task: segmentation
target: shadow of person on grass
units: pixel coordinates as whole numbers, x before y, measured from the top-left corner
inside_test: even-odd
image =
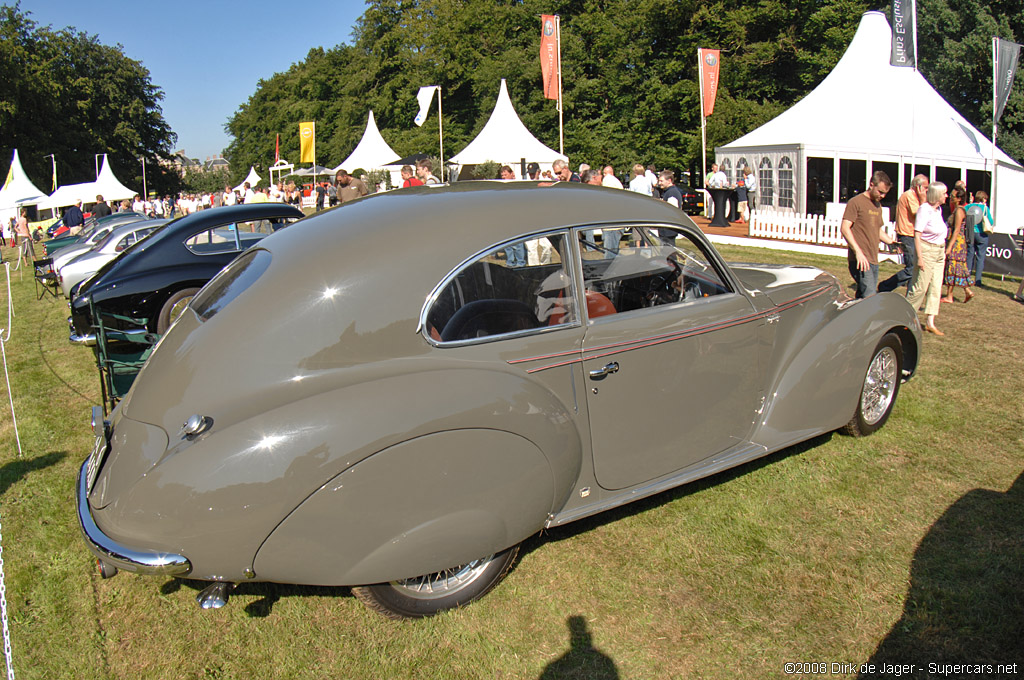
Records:
[[[67,452],[51,452],[34,458],[13,460],[0,467],[0,495],[4,494],[10,487],[32,472],[46,468],[57,464],[67,457]]]
[[[948,664],[992,665],[992,671],[980,675],[999,676],[998,665],[1018,664],[1014,674],[1024,672],[1024,647],[1021,643],[1021,632],[1024,627],[1024,479],[1023,473],[1006,492],[975,488],[951,505],[927,532],[915,552],[910,571],[910,583],[903,614],[865,665],[874,665],[874,673],[862,666],[859,678],[893,677],[892,673],[884,673],[884,665],[915,664],[911,677],[927,677],[929,663]]]
[[[547,665],[538,680],[574,679],[572,678],[591,680],[617,680],[620,676],[613,660],[593,646],[593,642],[584,617],[576,615],[568,618],[567,623],[570,633],[570,650],[554,661]]]

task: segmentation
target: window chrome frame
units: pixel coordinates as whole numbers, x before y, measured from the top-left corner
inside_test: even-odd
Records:
[[[573,227],[562,227],[530,233],[526,233],[484,248],[463,260],[455,267],[448,272],[426,297],[420,313],[415,332],[423,336],[430,345],[440,348],[451,348],[482,344],[515,338],[536,335],[569,328],[582,326],[582,312],[580,305],[579,279],[575,273],[578,268],[575,248],[569,242],[572,237]],[[545,326],[476,338],[447,342],[434,339],[426,331],[428,313],[442,292],[465,268],[474,264],[487,255],[519,242],[547,237],[558,234],[563,235],[566,245],[563,255],[562,263],[577,310],[573,321],[550,326]]]

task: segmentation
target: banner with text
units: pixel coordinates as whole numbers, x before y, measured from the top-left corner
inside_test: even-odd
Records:
[[[719,50],[705,49],[699,49],[701,88],[703,99],[702,105],[705,116],[710,116],[713,111],[716,98],[719,79]]]
[[[315,122],[301,122],[299,127],[300,139],[300,162],[315,162]]]
[[[559,46],[560,34],[559,17],[551,15],[542,15],[542,33],[540,47],[540,55],[543,83],[544,97],[550,99],[559,99],[560,83],[560,53]]]
[[[892,32],[890,65],[900,67],[916,67],[916,0],[892,0]]]
[[[994,37],[994,73],[995,101],[996,105],[993,122],[998,122],[1006,106],[1013,83],[1017,66],[1021,45]]]

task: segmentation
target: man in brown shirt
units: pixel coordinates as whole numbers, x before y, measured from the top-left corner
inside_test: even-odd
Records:
[[[338,200],[342,203],[357,199],[368,194],[368,190],[364,182],[358,178],[349,175],[344,169],[337,171],[336,178]]]
[[[895,227],[896,237],[901,247],[904,257],[904,268],[878,285],[879,291],[893,291],[901,286],[905,286],[909,289],[917,264],[917,257],[914,236],[914,225],[918,208],[922,203],[926,202],[926,196],[930,183],[928,177],[924,175],[918,175],[913,178],[910,188],[899,197],[896,208]]]
[[[847,205],[841,225],[841,232],[848,245],[848,260],[849,270],[856,286],[856,299],[865,298],[875,294],[878,287],[878,254],[880,241],[890,244],[895,241],[885,233],[880,202],[891,188],[892,182],[884,171],[877,171],[872,176],[867,190],[851,199]]]

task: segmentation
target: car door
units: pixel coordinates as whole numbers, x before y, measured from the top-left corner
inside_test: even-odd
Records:
[[[762,319],[698,236],[681,229],[634,227],[625,231],[625,237],[606,249],[584,230],[577,231],[587,311],[583,361],[596,478],[603,488],[622,489],[680,470],[746,441],[762,400],[762,378],[759,358],[763,350]]]

